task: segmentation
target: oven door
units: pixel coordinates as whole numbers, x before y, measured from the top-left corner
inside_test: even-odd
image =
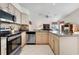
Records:
[[[11,54],[13,52],[20,46],[21,46],[21,36],[17,36],[19,37],[14,38],[9,41],[7,41],[7,55]]]
[[[0,38],[0,56],[1,54],[1,36]]]

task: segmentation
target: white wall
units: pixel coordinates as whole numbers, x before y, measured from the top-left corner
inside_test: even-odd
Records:
[[[75,24],[79,24],[79,7],[78,9],[66,16],[61,20],[64,20],[66,22],[70,22]]]
[[[51,22],[55,21],[51,18],[39,18],[32,21],[33,22],[32,27],[32,29],[37,29],[35,30],[40,29],[41,29],[43,24],[51,24]]]
[[[10,28],[10,26],[15,29],[12,30],[18,31],[20,27],[20,25],[12,24],[5,23],[1,23],[1,28]]]

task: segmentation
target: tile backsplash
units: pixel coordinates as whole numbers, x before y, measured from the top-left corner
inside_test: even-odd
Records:
[[[1,28],[10,28],[10,27],[14,29],[12,30],[18,31],[20,27],[20,25],[13,24],[3,23],[1,24]]]

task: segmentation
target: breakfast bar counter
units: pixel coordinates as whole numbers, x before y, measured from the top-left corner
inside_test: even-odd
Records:
[[[79,54],[79,34],[65,35],[56,34],[51,32],[49,32],[49,44],[51,48],[54,52],[54,54],[59,55],[69,55],[67,54],[71,55],[74,55]]]

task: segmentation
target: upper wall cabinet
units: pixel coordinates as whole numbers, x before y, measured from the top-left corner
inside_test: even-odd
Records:
[[[15,14],[15,7],[11,4],[9,3],[8,9],[9,7],[9,13],[13,15]]]
[[[28,24],[28,16],[27,15],[22,13],[22,17],[21,15],[22,19],[22,22],[21,20],[22,24]]]
[[[21,23],[21,12],[15,8],[15,13],[14,13],[16,17],[16,23]]]
[[[0,9],[4,10],[4,11],[8,12],[9,8],[8,9],[9,4],[7,3],[0,3]]]
[[[0,9],[1,9],[13,15],[15,15],[16,19],[16,23],[23,24],[28,24],[28,16],[25,14],[19,11],[15,6],[10,3],[0,3]]]

